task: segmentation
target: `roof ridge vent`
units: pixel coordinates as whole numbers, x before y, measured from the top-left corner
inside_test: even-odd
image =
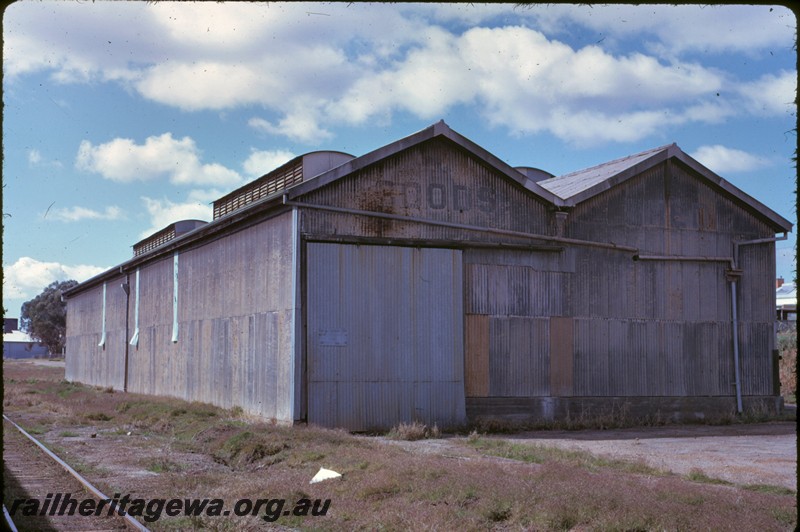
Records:
[[[217,219],[240,209],[252,203],[303,182],[351,160],[355,157],[344,152],[330,151],[315,151],[294,158],[276,169],[214,201],[213,206],[213,219]]]
[[[197,228],[207,224],[207,221],[193,219],[178,221],[156,232],[137,243],[133,245],[134,256],[138,256],[158,247],[176,238],[192,231]]]
[[[548,179],[555,177],[554,175],[544,170],[538,168],[526,166],[521,166],[519,167],[515,167],[515,171],[516,170],[524,175],[531,181],[535,183]]]

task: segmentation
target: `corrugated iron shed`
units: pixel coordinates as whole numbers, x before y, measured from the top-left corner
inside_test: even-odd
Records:
[[[672,144],[573,173],[536,182],[544,173],[515,169],[440,122],[360,157],[326,152],[303,156],[218,200],[229,207],[211,222],[165,240],[68,292],[67,379],[93,384],[209,402],[285,422],[301,421],[360,430],[383,428],[411,419],[448,426],[485,416],[552,419],[625,407],[635,414],[708,415],[735,407],[733,382],[748,404],[776,402],[773,352],[775,232],[792,230],[788,221],[698,163]],[[741,373],[734,370],[734,346],[737,350]]]

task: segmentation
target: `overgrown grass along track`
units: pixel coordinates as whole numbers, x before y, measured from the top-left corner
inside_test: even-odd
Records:
[[[315,427],[285,427],[249,418],[239,410],[226,410],[207,405],[65,383],[62,370],[5,363],[4,411],[65,457],[106,494],[129,488],[135,497],[220,497],[229,508],[240,498],[331,499],[330,509],[324,517],[281,516],[273,525],[284,528],[326,530],[361,529],[566,530],[572,528],[590,530],[793,530],[797,521],[796,495],[747,491],[739,487],[690,481],[677,475],[602,463],[569,454],[533,451],[493,443],[483,434],[471,443],[466,434],[416,442],[394,442]],[[215,529],[220,530],[262,530],[265,524],[258,516],[230,517],[201,516],[197,517],[166,517],[146,525],[153,530]],[[339,480],[308,484],[321,466],[344,474]],[[447,446],[448,453],[422,452],[432,446]]]
[[[93,499],[97,501],[110,499],[44,445],[3,414],[3,463],[4,503],[10,515],[4,517],[12,519],[18,530],[136,530],[141,532],[149,530],[132,517],[103,509],[100,505],[96,505],[97,515],[89,512],[89,505],[82,506],[83,501]]]

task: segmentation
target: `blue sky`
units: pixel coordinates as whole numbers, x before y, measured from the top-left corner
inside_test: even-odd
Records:
[[[12,3],[3,17],[3,214],[3,304],[11,316],[51,281],[72,278],[81,281],[131,258],[133,243],[180,218],[211,219],[210,201],[308,151],[327,149],[361,155],[444,119],[450,126],[513,166],[535,166],[558,175],[673,142],[706,166],[794,223],[795,170],[791,161],[796,145],[796,17],[783,6],[680,6],[457,4],[75,2],[41,1]],[[795,235],[778,244],[778,275],[793,277]]]

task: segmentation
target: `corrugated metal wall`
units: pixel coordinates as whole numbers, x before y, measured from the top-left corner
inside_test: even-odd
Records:
[[[389,428],[400,422],[420,421],[428,424],[455,425],[465,422],[463,351],[462,259],[459,250],[309,243],[307,247],[308,272],[307,321],[308,421],[315,424],[359,430]]]
[[[268,418],[292,422],[294,298],[292,281],[293,255],[292,215],[288,213],[179,254],[178,269],[178,342],[172,343],[174,257],[140,266],[139,317],[140,332],[138,346],[129,346],[129,392],[174,396],[189,400],[207,402],[224,407],[241,406],[245,411]],[[67,379],[96,385],[123,387],[125,294],[119,287],[125,276],[108,285],[107,341],[105,350],[97,347],[101,332],[100,305],[102,286],[95,287],[68,300],[68,334]],[[133,335],[135,319],[134,297],[137,289],[135,272],[130,272],[129,337]]]
[[[103,284],[94,289],[80,294],[68,300],[65,376],[67,380],[81,382],[92,385],[122,389],[124,376],[125,316],[126,295],[121,286],[125,281],[125,276],[118,276],[106,282],[105,323],[106,339],[104,347],[97,346],[101,341],[103,326]]]
[[[179,342],[172,343],[173,258],[169,257],[140,267],[140,345],[130,349],[130,390],[211,402],[282,420],[300,419],[306,412],[309,422],[364,430],[415,419],[430,423],[459,423],[465,419],[465,395],[482,409],[536,406],[552,416],[556,398],[734,396],[730,289],[723,262],[632,261],[631,253],[568,245],[561,251],[481,249],[470,244],[527,243],[525,238],[310,209],[299,214],[299,230],[307,242],[298,248],[292,215],[288,213],[179,254]],[[555,234],[554,216],[545,203],[445,139],[435,139],[389,157],[297,199],[304,202],[539,234]],[[637,247],[646,255],[728,256],[733,254],[732,241],[773,236],[772,229],[724,194],[701,182],[678,162],[666,162],[577,206],[567,217],[565,236]],[[105,386],[122,387],[125,297],[122,276],[107,282],[106,348],[100,348],[102,285],[69,299],[67,379]],[[773,395],[774,243],[741,247],[738,305],[744,395]],[[320,242],[346,239],[427,247],[371,246]],[[304,261],[303,286],[293,281]],[[303,302],[306,330],[296,320]],[[133,334],[133,295],[128,334]],[[137,288],[131,271],[131,294]]]
[[[742,239],[767,237],[775,235],[769,226],[723,193],[691,174],[690,170],[675,162],[665,162],[576,206],[568,217],[567,232],[572,237],[614,242],[640,248],[643,252],[655,254],[674,254],[731,255],[733,238]]]
[[[543,234],[550,232],[551,217],[547,205],[522,187],[499,175],[447,141],[438,139],[399,153],[303,197],[306,202],[444,221]],[[303,232],[310,234],[341,234],[399,238],[497,241],[497,235],[484,235],[454,229],[342,214],[321,213],[304,218]]]
[[[575,272],[571,279],[572,297],[569,313],[575,316],[575,395],[630,396],[734,395],[730,286],[725,277],[726,263],[647,261],[635,262],[614,251],[581,249],[577,252]],[[679,163],[664,163],[576,207],[568,220],[568,234],[573,237],[590,238],[639,247],[644,254],[732,257],[733,241],[774,236],[771,229],[733,201],[689,174]],[[743,389],[744,394],[765,395],[772,393],[772,327],[774,303],[774,244],[741,247],[739,268],[744,269],[738,292]]]
[[[565,386],[570,387],[571,376],[551,373],[551,363],[555,365],[561,373],[565,371],[561,360],[551,360],[551,322],[553,317],[562,316],[570,300],[569,275],[571,253],[470,249],[465,252],[466,374],[466,396],[471,397],[522,397],[547,396],[551,394],[551,380],[557,380],[560,394]]]

